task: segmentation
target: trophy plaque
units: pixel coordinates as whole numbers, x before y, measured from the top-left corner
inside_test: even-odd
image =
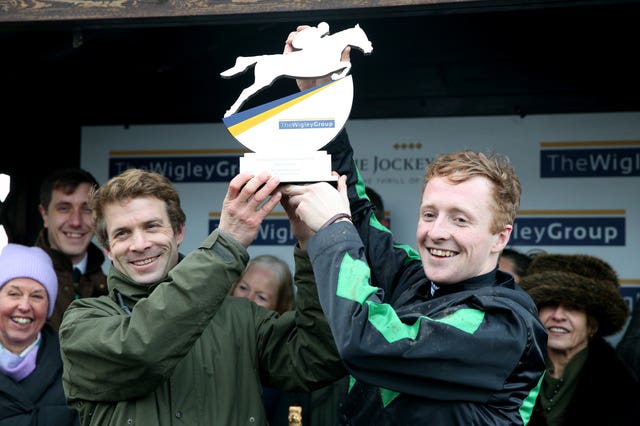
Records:
[[[353,81],[349,72],[352,64],[348,61],[341,61],[341,53],[348,45],[370,55],[373,46],[359,25],[330,35],[328,24],[322,22],[316,27],[310,27],[299,32],[293,42],[294,51],[290,53],[242,57],[238,57],[233,67],[221,73],[222,78],[230,78],[254,67],[255,82],[244,90],[225,114],[223,122],[230,134],[251,151],[240,158],[240,171],[256,174],[265,171],[280,178],[282,183],[301,182],[335,181],[335,177],[331,175],[331,156],[324,151],[319,150],[333,139],[345,125],[351,110],[353,98]],[[316,86],[244,111],[238,111],[250,97],[269,86],[280,77],[321,80],[326,81]]]

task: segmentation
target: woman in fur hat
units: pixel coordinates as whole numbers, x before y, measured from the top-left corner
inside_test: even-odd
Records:
[[[10,244],[3,248],[0,257],[0,424],[18,426],[78,426],[77,414],[67,407],[62,386],[62,365],[58,335],[46,321],[53,313],[58,283],[51,259],[41,248]]]
[[[534,258],[520,284],[532,297],[538,306],[540,318],[548,331],[547,368],[529,425],[605,425],[609,426],[640,425],[640,411],[637,406],[640,401],[640,385],[604,338],[621,330],[628,316],[628,308],[620,294],[617,273],[605,262],[592,256],[545,254]]]

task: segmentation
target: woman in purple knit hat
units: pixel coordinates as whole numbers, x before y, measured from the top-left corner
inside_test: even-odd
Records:
[[[78,426],[77,414],[67,407],[61,382],[62,365],[57,334],[45,321],[52,315],[58,286],[57,279],[51,259],[41,248],[9,243],[0,253],[0,374],[0,424],[8,426],[45,426]]]

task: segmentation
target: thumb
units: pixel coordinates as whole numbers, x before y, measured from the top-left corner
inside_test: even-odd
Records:
[[[346,179],[346,175],[343,175],[338,178],[337,188],[341,196],[343,203],[344,207],[345,205],[349,212],[350,210],[349,201],[348,197]]]
[[[350,60],[350,52],[351,48],[350,46],[346,46],[343,50],[341,54],[341,61],[345,62],[349,62]]]

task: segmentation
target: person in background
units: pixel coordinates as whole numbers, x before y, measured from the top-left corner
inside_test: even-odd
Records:
[[[78,426],[77,414],[66,405],[61,379],[62,365],[57,334],[45,320],[53,314],[58,284],[51,259],[42,249],[16,244],[7,244],[0,255],[0,373],[0,424],[4,426]]]
[[[554,426],[587,425],[628,426],[640,424],[640,411],[637,406],[640,399],[640,385],[617,355],[614,348],[603,338],[620,330],[628,317],[628,307],[620,294],[617,275],[608,263],[594,256],[582,255],[543,254],[535,257],[520,284],[532,297],[538,306],[540,318],[548,332],[547,369],[529,426],[550,425]]]
[[[253,258],[248,262],[247,266],[238,279],[231,288],[230,295],[237,297],[243,297],[269,310],[282,314],[293,309],[295,305],[293,280],[291,272],[286,262],[273,255],[264,254]],[[275,425],[274,416],[284,391],[275,388],[264,386],[262,395],[266,412],[267,419],[270,425]]]
[[[384,226],[388,229],[390,229],[390,223],[386,216],[386,212],[383,200],[379,193],[370,187],[366,187],[366,194],[369,198],[371,202],[375,207],[375,216],[380,224]]]
[[[290,270],[286,262],[275,256],[266,254],[252,258],[238,280],[232,288],[230,294],[237,297],[244,297],[266,308],[282,314],[292,310],[294,306],[294,286]],[[264,387],[263,398],[270,426],[288,426],[289,406],[301,406],[303,424],[309,426],[334,426],[336,421],[338,403],[346,392],[348,382],[346,377],[323,388],[310,392],[286,392],[270,387]]]
[[[525,275],[528,267],[531,262],[531,257],[528,255],[513,248],[504,248],[500,254],[498,266],[499,269],[512,275],[516,283],[519,283],[521,277]]]
[[[252,258],[249,262],[239,278],[234,284],[230,291],[230,295],[238,297],[244,297],[265,308],[276,312],[282,314],[293,309],[295,305],[293,280],[291,272],[287,263],[281,259],[272,255],[264,254]]]
[[[102,269],[105,258],[101,250],[91,241],[94,235],[90,209],[87,202],[90,191],[98,187],[98,182],[89,172],[78,168],[56,170],[41,183],[39,211],[42,217],[44,226],[34,244],[45,250],[52,259],[58,279],[59,288],[54,310],[49,322],[56,331],[59,327],[65,310],[73,300],[86,297],[94,297],[107,294],[106,277]]]
[[[295,312],[279,315],[243,298],[228,296],[229,290],[245,268],[249,259],[247,248],[254,240],[265,217],[281,199],[280,180],[265,173],[253,176],[242,172],[231,180],[223,202],[219,225],[197,249],[183,257],[178,251],[185,234],[186,219],[177,190],[165,176],[132,168],[113,177],[92,194],[90,202],[97,238],[111,262],[108,279],[109,296],[74,300],[65,313],[60,329],[61,354],[64,366],[63,385],[68,404],[79,412],[81,424],[107,426],[123,425],[154,426],[166,424],[213,425],[267,425],[261,393],[263,384],[286,390],[307,391],[324,386],[345,374],[318,299],[312,270],[305,250],[310,231],[294,218],[290,218],[293,234],[299,241],[294,253],[298,290]]]

